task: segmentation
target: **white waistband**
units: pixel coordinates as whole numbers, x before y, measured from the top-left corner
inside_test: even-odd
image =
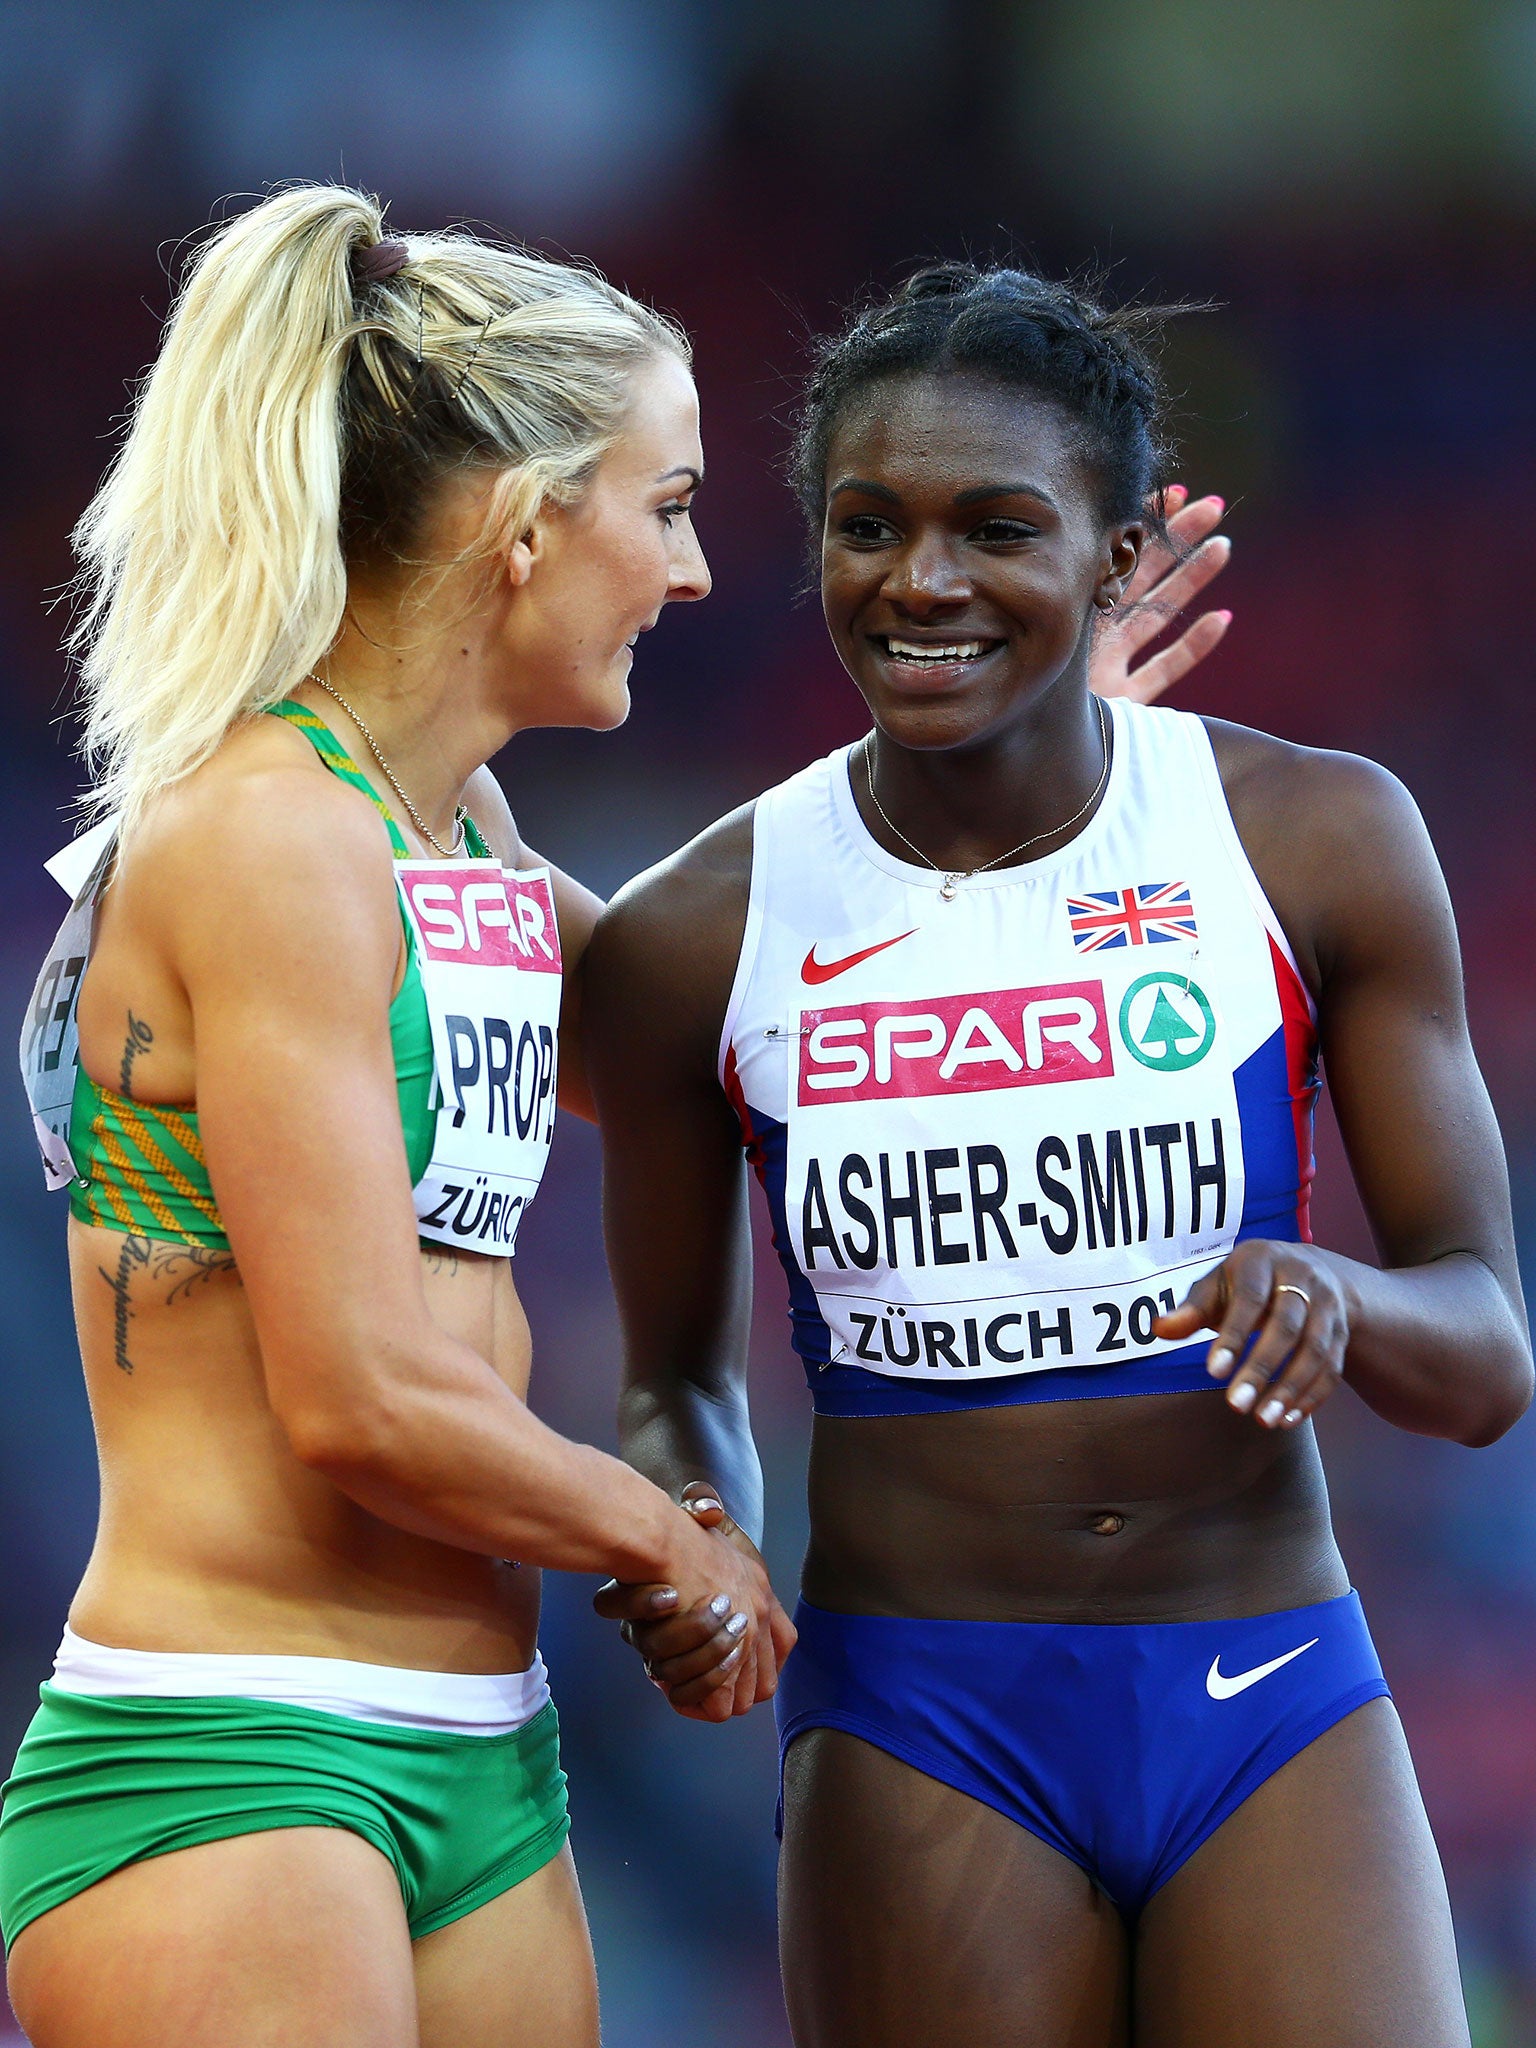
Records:
[[[103,1646],[84,1640],[66,1625],[50,1683],[61,1692],[108,1697],[232,1697],[310,1709],[357,1720],[440,1733],[496,1737],[514,1731],[534,1718],[550,1700],[547,1670],[537,1650],[526,1671],[493,1675],[443,1673],[318,1657],[156,1652]]]

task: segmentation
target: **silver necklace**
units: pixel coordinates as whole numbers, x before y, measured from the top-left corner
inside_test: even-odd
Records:
[[[892,821],[878,798],[873,779],[873,762],[869,741],[865,742],[864,757],[868,792],[876,811],[891,833],[916,855],[921,862],[943,876],[939,893],[944,901],[953,901],[960,884],[1019,855],[1035,844],[1064,832],[1079,821],[1092,807],[1105,787],[1110,765],[1106,719],[1102,700],[1095,696],[1103,759],[1100,775],[1090,795],[1079,809],[1057,826],[1036,834],[1016,846],[969,870],[959,871],[944,870],[909,839]]]
[[[431,832],[382,754],[370,730],[358,712],[337,689],[312,671],[305,678],[320,688],[336,701],[356,725],[380,769],[404,807],[420,836],[443,858],[453,858],[465,851],[467,813],[462,806],[456,807],[456,837],[451,847],[444,847]]]

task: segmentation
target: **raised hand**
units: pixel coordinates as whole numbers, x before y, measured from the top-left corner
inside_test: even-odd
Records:
[[[1223,610],[1202,613],[1174,642],[1135,668],[1132,659],[1167,627],[1225,567],[1231,553],[1231,541],[1215,531],[1225,513],[1224,500],[1211,495],[1189,502],[1186,487],[1174,484],[1167,492],[1169,532],[1180,545],[1182,560],[1155,541],[1145,549],[1119,609],[1101,618],[1090,661],[1090,685],[1098,695],[1151,703],[1213,651],[1225,634],[1233,614]]]

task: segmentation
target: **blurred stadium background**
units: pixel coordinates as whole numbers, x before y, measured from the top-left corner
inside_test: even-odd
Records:
[[[65,537],[105,462],[109,424],[154,348],[177,239],[280,178],[345,176],[387,195],[402,228],[464,218],[583,255],[683,318],[697,338],[710,476],[698,513],[716,592],[641,646],[631,723],[618,736],[530,735],[498,762],[530,840],[599,888],[612,888],[727,807],[860,729],[858,702],[825,645],[779,463],[807,334],[912,257],[1022,250],[1049,268],[1112,265],[1111,289],[1214,298],[1221,310],[1186,323],[1175,350],[1189,484],[1228,496],[1237,555],[1217,599],[1237,612],[1228,642],[1176,701],[1387,761],[1419,796],[1448,867],[1464,936],[1474,1031],[1507,1138],[1526,1249],[1536,1220],[1532,758],[1536,716],[1527,551],[1536,415],[1536,6],[1525,0],[1165,0],[1085,9],[1060,0],[498,0],[268,0],[259,9],[173,0],[5,0],[0,13],[0,642],[7,909],[0,921],[0,1010],[16,1018],[60,904],[38,864],[62,840],[75,779],[55,595],[69,572]],[[1536,2043],[1536,1418],[1480,1454],[1398,1436],[1342,1395],[1323,1422],[1339,1528],[1398,1695],[1450,1876],[1478,2048]],[[596,1930],[611,2048],[783,2048],[773,1937],[773,1737],[767,1713],[721,1732],[673,1721],[573,1583],[550,1583],[546,1641],[567,1734],[578,1850]],[[49,1661],[93,1525],[94,1460],[67,1310],[62,1205],[44,1200],[19,1089],[0,1125],[0,1744],[8,1759]],[[567,1123],[518,1265],[537,1333],[536,1405],[563,1429],[609,1443],[618,1354],[598,1230],[596,1140]],[[788,1350],[776,1269],[761,1270],[754,1401],[771,1488],[770,1552],[787,1596],[803,1534],[804,1393]],[[1368,1251],[1333,1138],[1324,1134],[1319,1236]]]

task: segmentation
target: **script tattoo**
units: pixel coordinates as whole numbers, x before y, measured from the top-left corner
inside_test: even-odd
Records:
[[[166,1244],[132,1233],[123,1236],[115,1272],[97,1267],[114,1298],[114,1355],[117,1366],[129,1375],[135,1370],[128,1350],[129,1324],[136,1312],[132,1304],[132,1285],[135,1272],[147,1273],[151,1281],[168,1285],[162,1301],[167,1307],[187,1298],[194,1288],[235,1267],[233,1255],[207,1247]]]
[[[450,1278],[456,1277],[460,1261],[458,1251],[453,1247],[421,1242],[420,1249],[428,1271],[435,1276],[446,1274]]]
[[[117,1366],[130,1376],[134,1369],[128,1350],[128,1325],[134,1314],[130,1299],[132,1277],[135,1270],[148,1267],[151,1256],[150,1240],[140,1235],[126,1234],[122,1239],[115,1274],[98,1267],[114,1298],[114,1355]]]
[[[128,1026],[121,1063],[118,1093],[125,1098],[131,1098],[132,1092],[131,1082],[134,1063],[140,1052],[152,1045],[155,1033],[147,1023],[139,1019],[129,1010],[127,1014]]]

